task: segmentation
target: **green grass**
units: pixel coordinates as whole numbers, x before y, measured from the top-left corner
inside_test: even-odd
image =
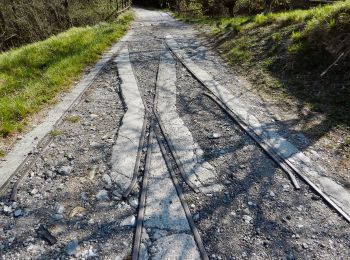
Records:
[[[73,115],[65,117],[65,121],[72,123],[76,123],[80,121],[81,117],[76,115]]]
[[[55,129],[51,131],[50,131],[49,135],[52,137],[57,137],[63,134],[63,131]]]
[[[128,12],[120,17],[117,21],[109,23],[101,23],[94,26],[88,27],[73,28],[43,41],[32,44],[0,54],[0,136],[6,137],[12,133],[22,131],[26,122],[28,116],[40,110],[44,105],[54,103],[58,93],[69,90],[74,80],[78,79],[85,67],[96,62],[102,53],[117,40],[122,37],[127,30],[133,17],[132,13]]]
[[[3,157],[5,157],[6,153],[4,152],[6,151],[0,150],[0,158]]]

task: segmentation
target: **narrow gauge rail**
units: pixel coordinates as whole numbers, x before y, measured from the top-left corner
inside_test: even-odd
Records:
[[[281,169],[287,173],[293,184],[296,189],[300,189],[300,187],[293,173],[294,173],[308,185],[310,186],[315,193],[319,195],[322,199],[348,222],[350,222],[350,216],[344,211],[328,196],[320,189],[308,178],[303,174],[291,163],[278,155],[274,148],[270,147],[268,144],[264,143],[246,123],[242,121],[236,113],[227,107],[225,103],[218,97],[213,93],[211,91],[208,87],[184,61],[170,46],[166,43],[168,47],[173,54],[177,59],[197,81],[207,89],[210,93],[202,93],[211,99],[222,109],[244,130],[263,150]]]
[[[139,203],[137,220],[132,250],[132,260],[138,260],[139,258],[142,233],[146,203],[146,192],[148,184],[150,165],[150,160],[152,149],[150,143],[153,137],[156,137],[159,146],[177,193],[184,211],[189,225],[194,237],[197,246],[203,260],[210,260],[207,254],[198,230],[195,224],[186,201],[181,187],[178,181],[173,166],[179,170],[181,177],[184,181],[194,192],[198,193],[199,189],[186,178],[184,172],[182,165],[176,155],[174,148],[169,141],[164,131],[164,127],[157,112],[156,106],[157,102],[157,85],[156,87],[156,93],[153,99],[153,106],[151,110],[147,108],[147,105],[142,94],[142,99],[145,106],[147,116],[145,116],[144,127],[143,131],[145,131],[147,123],[147,119],[151,121],[149,129],[148,143],[147,148],[145,164]],[[135,164],[138,164],[135,168],[132,182],[124,194],[124,198],[128,197],[136,184],[137,178],[138,176],[139,161]],[[174,159],[175,166],[171,163],[166,151],[165,145],[167,146],[170,152],[170,156]],[[140,156],[142,152],[142,146],[139,146]],[[145,133],[143,133],[141,138],[145,139]],[[140,145],[144,143],[144,141],[140,140]],[[139,88],[140,93],[145,92]],[[163,137],[164,143],[162,140],[161,135]]]

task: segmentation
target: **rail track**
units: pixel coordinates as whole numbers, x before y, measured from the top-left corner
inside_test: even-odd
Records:
[[[206,96],[212,100],[234,120],[244,132],[248,134],[252,140],[254,140],[257,144],[276,164],[279,167],[287,174],[295,188],[295,189],[299,190],[300,186],[295,176],[295,174],[302,180],[318,195],[322,198],[324,202],[332,208],[339,214],[347,221],[350,222],[350,216],[343,210],[328,196],[320,189],[308,178],[303,174],[290,162],[284,159],[271,147],[260,138],[254,132],[245,122],[241,120],[239,116],[233,111],[218,97],[213,93],[207,85],[205,81],[201,80],[201,79],[185,61],[175,52],[173,48],[167,44],[169,49],[177,60],[179,62],[183,65],[196,80],[209,91],[202,94]]]
[[[140,186],[136,225],[133,240],[131,258],[134,260],[140,259],[142,238],[145,219],[145,213],[147,206],[147,192],[149,185],[151,157],[154,148],[151,144],[153,138],[156,140],[170,176],[190,228],[190,232],[194,239],[201,258],[205,260],[209,258],[199,232],[193,219],[189,208],[186,201],[183,189],[180,184],[180,177],[189,188],[196,193],[201,192],[186,176],[184,167],[178,157],[174,145],[168,137],[156,106],[158,94],[157,84],[155,84],[155,96],[149,97],[152,101],[147,103],[143,94],[142,99],[146,110],[140,138],[138,144],[138,150],[132,177],[130,184],[122,195],[125,201],[130,195],[141,177],[142,179]],[[170,51],[177,62],[181,63],[199,83],[206,87],[209,92],[202,93],[217,104],[217,109],[223,110],[275,163],[277,166],[285,172],[296,190],[301,190],[297,177],[309,186],[331,207],[347,221],[350,222],[350,216],[345,212],[328,196],[289,162],[281,157],[276,151],[256,135],[252,129],[242,120],[218,97],[210,91],[206,84],[183,60],[171,47],[164,42],[163,44],[168,48],[164,51]],[[9,200],[16,201],[16,196],[21,184],[26,176],[31,167],[35,164],[37,158],[44,152],[46,147],[50,144],[51,138],[47,135],[39,145],[40,151],[27,158],[12,177],[0,189],[0,195],[8,189],[10,184],[13,184]],[[141,166],[145,166],[144,167],[143,175],[139,175]],[[141,158],[144,154],[145,160],[144,165],[142,165]],[[139,90],[142,94],[143,90],[139,86]],[[120,99],[124,98],[120,95]]]

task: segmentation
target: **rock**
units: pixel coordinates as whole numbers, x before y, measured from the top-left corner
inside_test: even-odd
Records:
[[[14,213],[14,217],[18,218],[19,217],[23,216],[24,213],[23,212],[21,209],[17,209],[19,210],[15,210]]]
[[[269,194],[269,196],[274,197],[276,196],[274,192],[272,190]]]
[[[134,227],[136,223],[136,217],[133,215],[130,216],[123,220],[120,224],[120,226],[129,226]]]
[[[195,209],[196,205],[195,207],[195,204],[192,204],[190,205],[191,209]]]
[[[72,172],[73,168],[72,166],[66,165],[61,167],[57,170],[58,174],[63,175],[68,175]]]
[[[156,229],[155,231],[154,229],[154,231],[151,237],[152,237],[153,240],[156,240],[162,237],[164,237],[168,235],[168,232],[165,230]]]
[[[307,243],[303,243],[302,246],[304,249],[308,249],[308,247],[309,247]]]
[[[78,215],[79,216],[85,215],[84,214],[86,211],[86,209],[82,207],[78,206],[79,207],[76,207],[70,212],[69,217],[72,218]]]
[[[102,179],[103,182],[105,186],[103,186],[107,189],[110,189],[112,186],[112,182],[111,177],[107,174],[103,174]]]
[[[54,176],[54,172],[50,170],[49,170],[45,172],[45,176],[48,180],[48,178],[53,178]]]
[[[93,119],[97,118],[99,116],[96,114],[90,114],[90,118]]]
[[[230,185],[232,182],[229,180],[225,180],[222,182],[226,185]]]
[[[4,205],[3,210],[5,214],[11,214],[13,210],[12,207]]]
[[[70,161],[74,160],[75,158],[72,154],[68,154],[64,156]]]
[[[69,242],[66,247],[66,251],[65,251],[67,255],[72,255],[76,254],[79,246],[78,240],[75,237],[75,239]]]
[[[95,165],[89,170],[88,177],[91,181],[94,179],[94,178],[96,174],[97,168],[97,166]]]
[[[252,217],[248,215],[243,215],[242,219],[243,217],[243,219],[246,223],[250,223],[252,221]]]
[[[113,197],[113,200],[118,201],[120,201],[122,199],[122,195],[119,190],[114,190],[112,193]]]
[[[137,208],[139,204],[138,199],[136,198],[131,198],[129,199],[129,203],[133,208]]]
[[[283,191],[285,192],[289,191],[290,186],[288,185],[283,185]]]
[[[54,208],[55,212],[55,213],[62,214],[64,213],[65,207],[62,205],[58,203],[56,203]]]
[[[315,201],[321,200],[320,196],[314,195],[313,196],[312,194],[311,199]]]
[[[199,213],[195,213],[197,214],[194,214],[193,219],[196,223],[199,219]]]
[[[30,193],[31,195],[35,195],[39,192],[38,189],[35,188],[31,190]]]
[[[18,205],[18,203],[17,202],[13,202],[11,205],[12,210],[13,209],[17,209]]]
[[[221,134],[213,132],[214,133],[209,134],[208,137],[210,139],[219,139],[221,136]]]
[[[84,202],[88,201],[88,196],[86,192],[83,192],[81,195],[81,200]]]
[[[59,221],[63,219],[63,215],[58,213],[54,213],[52,216],[53,220],[55,221]]]
[[[300,204],[297,208],[297,209],[299,212],[303,211],[303,208],[305,208],[301,205]]]
[[[100,201],[104,201],[109,200],[109,198],[108,191],[106,190],[101,190],[97,193],[96,198],[96,199]]]

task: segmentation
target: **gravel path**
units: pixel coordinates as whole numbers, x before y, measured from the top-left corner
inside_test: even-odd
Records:
[[[69,112],[65,118],[50,135],[51,142],[34,164],[19,188],[16,202],[8,202],[11,190],[7,190],[0,198],[0,259],[130,259],[132,248],[147,146],[142,147],[141,163],[137,185],[126,200],[121,198],[121,188],[118,178],[119,167],[113,164],[112,155],[121,130],[127,108],[120,90],[124,93],[123,84],[133,76],[137,80],[129,87],[137,87],[147,114],[147,130],[149,128],[156,91],[160,91],[163,102],[158,108],[164,117],[177,117],[191,142],[199,156],[186,158],[208,165],[214,175],[210,177],[210,184],[221,188],[195,194],[182,180],[178,169],[174,169],[210,259],[350,259],[350,226],[306,186],[301,182],[301,191],[295,191],[286,175],[264,153],[215,103],[203,95],[205,88],[169,53],[164,40],[166,35],[171,34],[202,68],[206,68],[222,84],[232,84],[232,93],[242,93],[243,87],[233,73],[220,76],[226,69],[212,52],[208,53],[205,46],[193,47],[200,44],[192,27],[176,21],[164,13],[135,8],[137,18],[126,41],[123,53],[130,59],[128,73],[122,72],[121,65],[111,61],[84,95],[81,102]],[[199,253],[172,181],[156,140],[152,139],[153,146],[149,184],[147,190],[145,218],[142,234],[140,259],[199,259]],[[265,114],[258,109],[261,103],[250,100],[254,115],[269,118],[269,114]],[[158,75],[161,57],[169,61],[165,74]],[[181,128],[167,134],[181,138],[183,132]],[[127,165],[128,169],[134,169],[133,152]],[[47,232],[58,240],[51,246]],[[157,78],[164,83],[162,88],[156,90]],[[175,165],[168,146],[166,157]],[[114,155],[122,155],[117,148]],[[137,122],[142,125],[140,117]]]

